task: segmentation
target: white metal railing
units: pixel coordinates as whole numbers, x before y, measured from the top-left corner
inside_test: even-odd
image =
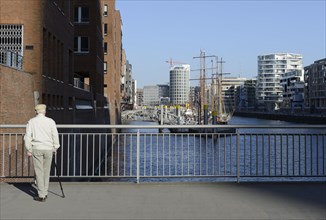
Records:
[[[326,132],[325,125],[274,126],[256,125],[177,126],[113,125],[58,125],[60,136],[61,147],[54,159],[59,169],[60,177],[81,180],[97,179],[106,180],[113,179],[117,180],[158,181],[177,179],[224,181],[260,181],[264,180],[281,181],[326,181]],[[0,178],[10,178],[29,177],[33,176],[32,162],[26,155],[23,145],[24,125],[0,125]],[[118,133],[109,133],[112,128],[121,131]],[[53,168],[51,176],[58,175]]]
[[[0,53],[0,64],[10,67],[20,70],[24,69],[23,68],[23,56],[22,56],[17,52],[8,51],[4,50],[1,50]]]

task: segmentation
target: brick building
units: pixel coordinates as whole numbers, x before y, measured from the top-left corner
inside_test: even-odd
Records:
[[[110,123],[113,124],[121,124],[120,117],[121,109],[120,111],[121,101],[121,77],[123,77],[123,68],[125,61],[123,58],[122,39],[122,23],[121,18],[120,11],[115,9],[116,0],[100,0],[101,4],[102,12],[103,38],[104,52],[104,94],[107,98],[108,102],[108,107],[111,120]]]
[[[50,0],[46,1],[38,0],[13,0],[9,1],[0,1],[1,12],[0,17],[0,38],[1,42],[0,65],[0,124],[23,124],[34,115],[33,105],[44,102],[48,107],[47,114],[59,124],[88,123],[102,123],[117,122],[120,108],[120,87],[122,35],[120,13],[114,9],[116,1],[106,1],[108,11],[107,30],[111,37],[105,38],[107,42],[107,49],[103,40],[105,33],[103,14],[105,9],[103,0],[92,1],[84,0]],[[22,66],[7,65],[15,59],[10,56],[18,57]]]

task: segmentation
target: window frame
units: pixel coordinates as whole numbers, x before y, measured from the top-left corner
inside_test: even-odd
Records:
[[[86,24],[90,22],[90,12],[89,7],[83,6],[76,6],[74,9],[74,23],[79,24]],[[83,11],[85,14],[85,10],[84,12],[83,9],[87,9],[87,16],[85,17],[83,17]],[[77,13],[76,11],[77,8]]]
[[[108,16],[108,4],[104,4],[103,12],[103,16]]]
[[[88,36],[77,36],[75,37],[74,38],[74,53],[89,53],[90,51],[90,41]],[[82,41],[83,39],[87,39],[87,48],[86,48],[88,50],[82,50],[85,49],[85,48],[82,47]],[[76,38],[77,40],[77,51],[75,46],[76,42]]]

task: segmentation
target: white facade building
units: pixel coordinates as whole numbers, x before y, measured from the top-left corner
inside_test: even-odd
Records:
[[[185,105],[189,102],[190,90],[189,78],[190,76],[190,65],[186,64],[182,64],[184,65],[175,65],[170,68],[170,97],[171,105]]]
[[[281,80],[286,73],[296,70],[303,71],[302,55],[298,54],[288,53],[276,53],[274,54],[270,54],[258,56],[258,71],[257,82],[256,97],[258,102],[259,108],[263,108],[267,110],[278,110],[283,100],[283,88],[281,84]]]

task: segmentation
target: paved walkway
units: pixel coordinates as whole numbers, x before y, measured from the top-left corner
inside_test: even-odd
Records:
[[[64,182],[63,187],[66,197],[62,198],[58,182],[51,182],[49,195],[46,202],[36,202],[32,198],[36,190],[29,184],[14,184],[0,183],[0,219],[130,219],[306,219],[326,219],[326,183],[203,183],[100,183]]]

